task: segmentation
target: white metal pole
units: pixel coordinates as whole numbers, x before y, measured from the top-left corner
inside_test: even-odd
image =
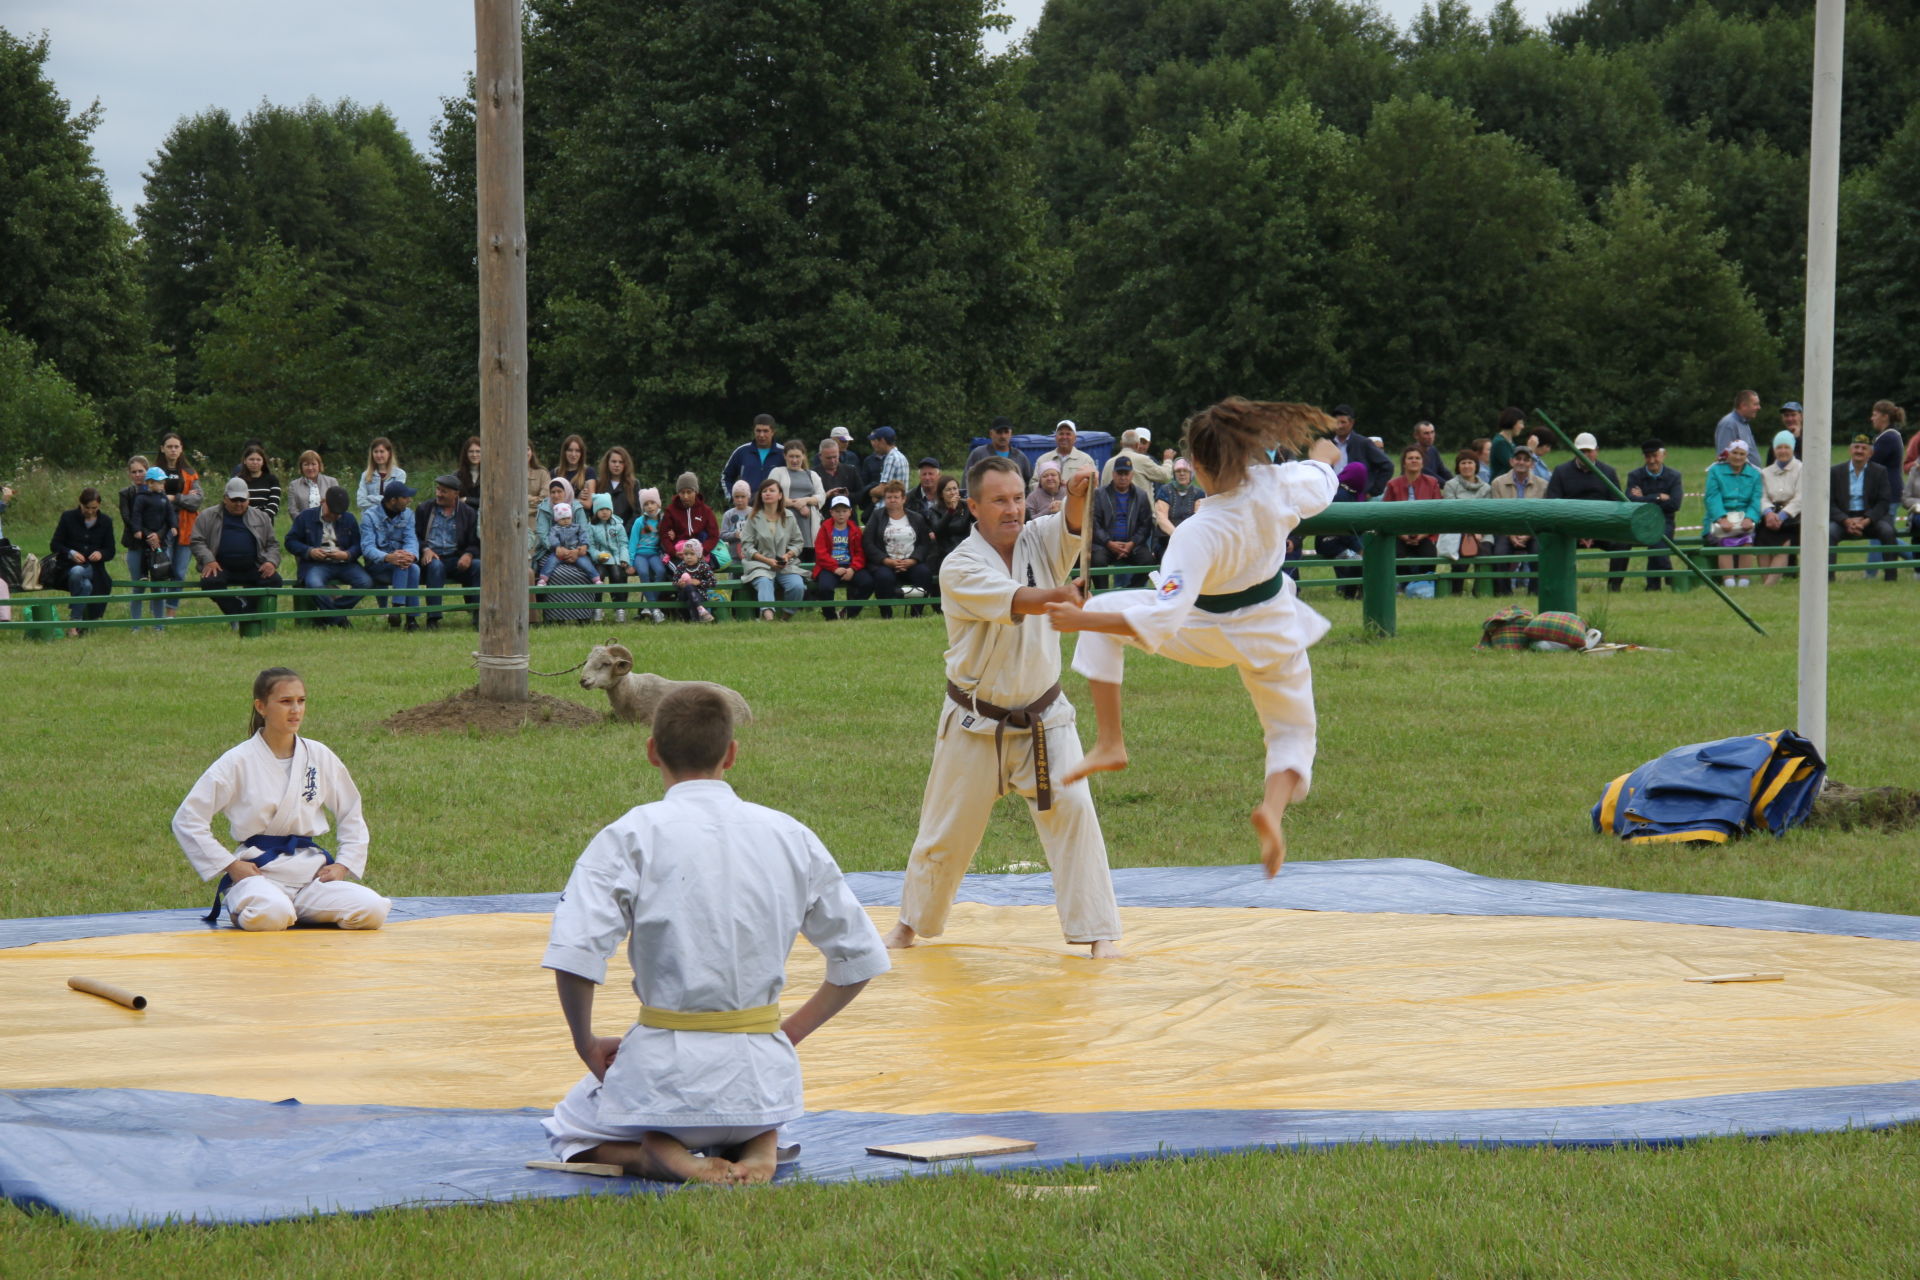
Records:
[[[1798,688],[1797,722],[1799,731],[1827,757],[1827,687],[1829,596],[1826,564],[1829,548],[1829,473],[1832,451],[1834,323],[1845,0],[1817,0],[1809,168],[1809,204],[1804,339],[1802,516],[1800,541]]]

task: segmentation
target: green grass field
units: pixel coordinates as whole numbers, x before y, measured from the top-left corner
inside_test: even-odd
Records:
[[[1920,1128],[1606,1151],[1383,1148],[1250,1155],[1024,1176],[1016,1181],[1098,1183],[1097,1195],[1016,1199],[1005,1180],[960,1174],[895,1183],[389,1213],[258,1227],[105,1232],[0,1210],[0,1276],[246,1274],[586,1276],[689,1273],[860,1276],[1167,1276],[1201,1267],[1218,1275],[1882,1276],[1920,1273]],[[1795,596],[1790,588],[1739,593],[1771,635],[1756,637],[1708,593],[1604,596],[1588,585],[1611,638],[1674,649],[1600,659],[1472,651],[1487,600],[1401,601],[1396,640],[1359,639],[1358,604],[1320,599],[1336,630],[1313,654],[1323,733],[1314,795],[1289,820],[1294,859],[1424,856],[1483,874],[1789,900],[1845,908],[1920,914],[1911,836],[1808,830],[1721,847],[1629,847],[1589,833],[1586,812],[1607,780],[1677,743],[1789,725],[1795,704]],[[4,787],[0,787],[0,913],[8,917],[203,905],[205,894],[166,831],[167,817],[201,768],[245,732],[247,685],[260,667],[285,663],[308,676],[309,732],[343,754],[361,785],[375,833],[369,878],[392,895],[555,890],[597,827],[660,790],[632,727],[404,739],[379,727],[383,717],[470,684],[471,630],[400,636],[365,625],[349,633],[281,630],[255,641],[209,626],[42,645],[0,635]],[[732,682],[756,704],[733,781],[745,796],[790,810],[816,828],[849,871],[905,865],[939,704],[941,624],[869,616],[856,622],[620,629],[653,671]],[[1244,815],[1259,793],[1258,730],[1235,677],[1136,657],[1128,697],[1134,768],[1096,784],[1114,866],[1209,864],[1255,857]],[[1914,785],[1910,725],[1920,682],[1908,645],[1920,586],[1846,578],[1833,591],[1830,742],[1834,777],[1857,786]],[[976,871],[1040,856],[1022,808],[1009,799],[997,812]],[[535,629],[533,667],[569,667],[612,627]],[[534,681],[538,689],[596,704],[569,679]]]

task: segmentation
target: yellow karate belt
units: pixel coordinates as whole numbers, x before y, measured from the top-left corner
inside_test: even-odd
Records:
[[[781,1018],[778,1003],[740,1010],[688,1012],[651,1007],[643,1004],[640,1009],[639,1021],[642,1026],[680,1031],[694,1031],[765,1034],[780,1031]]]

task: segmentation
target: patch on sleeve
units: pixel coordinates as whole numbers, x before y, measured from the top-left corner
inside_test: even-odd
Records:
[[[1176,570],[1163,576],[1159,584],[1157,596],[1162,601],[1167,600],[1179,594],[1184,589],[1184,578],[1182,573]]]

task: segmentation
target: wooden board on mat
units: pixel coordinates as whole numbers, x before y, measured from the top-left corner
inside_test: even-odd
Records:
[[[1725,983],[1782,981],[1785,975],[1781,972],[1746,972],[1687,977],[1684,981],[1698,983],[1708,983],[1712,984]]]
[[[1021,1153],[1034,1150],[1038,1144],[1034,1141],[1006,1138],[989,1135],[973,1135],[969,1137],[869,1146],[865,1149],[869,1155],[884,1156],[920,1162]]]
[[[525,1168],[602,1177],[616,1177],[625,1176],[626,1171],[622,1165],[593,1162],[569,1162],[550,1160],[534,1160],[526,1162]]]

